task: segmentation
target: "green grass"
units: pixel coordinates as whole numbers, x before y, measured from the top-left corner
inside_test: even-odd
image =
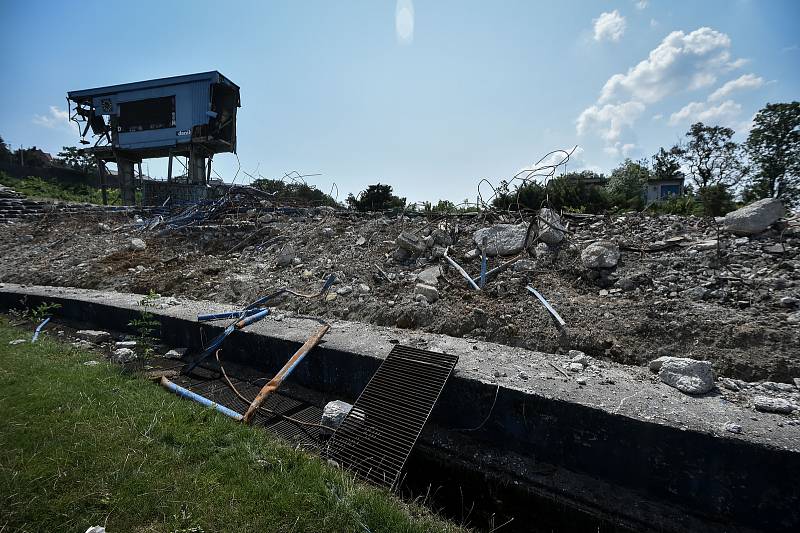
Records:
[[[102,189],[83,184],[63,184],[33,176],[18,179],[0,171],[0,184],[10,187],[16,191],[30,198],[97,204],[102,204]],[[108,205],[121,205],[120,189],[108,188]]]
[[[111,533],[155,531],[179,532],[254,531],[299,532],[457,531],[456,526],[437,519],[421,506],[405,503],[386,491],[356,482],[342,470],[332,468],[315,456],[289,448],[259,429],[247,427],[191,401],[184,400],[141,378],[125,375],[107,363],[86,367],[83,362],[101,357],[42,336],[37,344],[8,345],[11,340],[30,337],[31,331],[16,329],[0,317],[0,531],[84,531],[92,525],[105,525]]]

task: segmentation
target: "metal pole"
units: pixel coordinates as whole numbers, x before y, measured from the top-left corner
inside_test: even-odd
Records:
[[[106,170],[104,163],[98,156],[96,159],[100,181],[102,195],[103,205],[108,205],[107,181]]]

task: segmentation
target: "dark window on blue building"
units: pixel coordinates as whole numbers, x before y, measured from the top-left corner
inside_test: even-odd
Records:
[[[660,192],[660,198],[667,198],[671,196],[678,196],[680,193],[680,186],[676,184],[672,185],[661,185]]]
[[[169,96],[121,103],[119,104],[118,127],[120,132],[132,132],[175,127],[175,96]]]

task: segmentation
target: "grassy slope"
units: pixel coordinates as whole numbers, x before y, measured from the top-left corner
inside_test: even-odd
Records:
[[[69,185],[32,176],[20,179],[12,177],[0,171],[0,184],[10,187],[29,198],[98,204],[102,204],[102,193],[100,189],[88,185],[80,184]],[[108,188],[109,205],[121,205],[119,190],[115,188]]]
[[[264,431],[246,427],[192,402],[183,400],[144,380],[125,375],[106,363],[86,367],[82,362],[99,357],[47,339],[45,334],[37,344],[8,345],[15,338],[30,338],[30,331],[16,329],[0,320],[0,531],[83,531],[91,525],[106,525],[111,533],[131,531],[322,531],[363,532],[456,530],[455,526],[437,520],[420,507],[407,505],[386,492],[353,481],[347,474],[332,468],[314,456],[288,448],[268,436]]]

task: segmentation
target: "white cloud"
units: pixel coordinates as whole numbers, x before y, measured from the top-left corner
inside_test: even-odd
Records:
[[[648,7],[649,1],[647,0],[638,0],[636,3],[636,8],[640,10],[644,10]]]
[[[663,114],[662,113],[658,113],[652,116],[652,120],[660,120],[663,118]]]
[[[651,28],[654,28],[658,26],[659,24],[658,20],[654,19],[656,18],[651,18],[649,23]]]
[[[396,32],[396,38],[400,44],[412,44],[414,36],[414,8],[412,0],[398,0],[396,6],[395,28]]]
[[[610,12],[604,12],[596,19],[594,19],[594,40],[599,41],[608,40],[616,42],[620,40],[626,28],[626,21],[624,17],[620,15],[618,11],[616,10]]]
[[[741,105],[731,100],[726,100],[718,105],[714,105],[704,102],[691,102],[678,111],[671,115],[669,121],[669,125],[677,125],[683,123],[692,124],[690,123],[700,122],[723,125],[732,125],[741,111]]]
[[[49,128],[65,127],[69,127],[69,115],[67,111],[63,110],[56,106],[49,106],[49,112],[45,115],[34,114],[33,121],[35,124]]]
[[[795,52],[799,50],[800,50],[800,46],[796,44],[782,48],[781,52],[785,53],[790,52]]]
[[[686,88],[695,89],[707,86],[715,82],[718,74],[730,70],[730,39],[726,34],[704,27],[687,34],[682,31],[673,31],[643,60],[623,74],[614,74],[605,84],[601,92],[600,103],[631,98],[647,103],[653,103]]]
[[[594,105],[584,110],[577,120],[577,132],[582,135],[596,128],[600,133],[602,138],[609,142],[615,142],[620,138],[623,128],[633,126],[634,122],[645,111],[645,105],[636,101],[628,101],[616,105],[608,104],[602,106]]]
[[[606,154],[616,157],[620,155],[623,157],[629,157],[634,151],[637,147],[634,143],[625,143],[617,142],[612,145],[608,145],[603,149]]]
[[[732,93],[736,91],[750,89],[757,89],[764,85],[764,79],[753,74],[744,74],[738,78],[727,82],[711,94],[708,99],[710,101],[717,101],[726,98]]]

